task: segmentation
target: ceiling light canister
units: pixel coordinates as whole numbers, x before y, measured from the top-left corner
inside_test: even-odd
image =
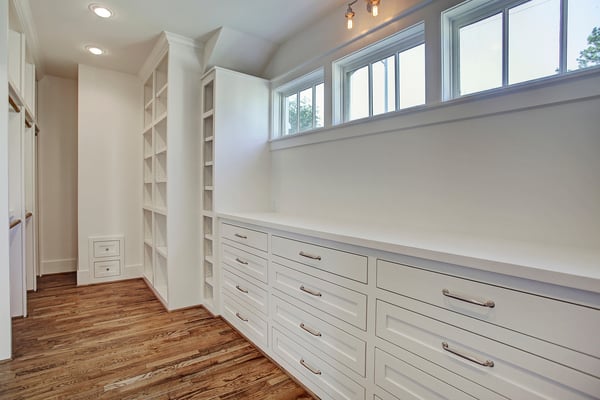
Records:
[[[345,14],[345,16],[347,20],[347,29],[349,29],[349,30],[353,28],[353,17],[355,16],[355,12],[353,10],[351,6],[357,2],[357,0],[354,0],[348,4],[347,10]]]
[[[101,48],[94,46],[86,46],[86,50],[90,53],[94,55],[100,55],[104,54],[104,50],[101,49]]]
[[[89,9],[93,12],[98,16],[102,18],[109,18],[113,16],[113,12],[109,9],[103,6],[95,4],[90,4]]]

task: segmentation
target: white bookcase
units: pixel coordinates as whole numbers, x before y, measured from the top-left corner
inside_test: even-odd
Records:
[[[201,288],[205,307],[215,314],[220,314],[219,282],[220,278],[219,255],[216,241],[218,237],[217,226],[215,222],[216,213],[226,211],[254,211],[267,210],[269,206],[269,192],[270,156],[268,148],[269,92],[268,82],[259,78],[216,67],[208,71],[202,79],[201,163],[200,174],[202,179],[200,206],[202,213],[199,223],[202,243],[200,247],[203,253],[201,257],[202,275]]]
[[[143,82],[143,127],[142,135],[143,157],[142,163],[143,173],[142,191],[143,201],[143,227],[144,241],[143,248],[144,278],[168,310],[176,309],[201,304],[202,297],[197,284],[200,274],[197,264],[200,252],[197,247],[199,228],[188,221],[195,220],[198,214],[198,180],[196,176],[199,161],[196,153],[198,124],[197,119],[189,116],[196,115],[200,104],[198,89],[201,73],[197,45],[192,40],[165,32],[161,36],[140,74]]]

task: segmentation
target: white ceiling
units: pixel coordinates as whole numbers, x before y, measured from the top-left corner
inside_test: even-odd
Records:
[[[34,49],[39,66],[44,73],[75,79],[77,72],[77,64],[81,63],[136,74],[152,48],[159,34],[164,30],[204,42],[219,27],[224,26],[278,44],[310,25],[325,14],[339,8],[342,19],[346,0],[193,0],[13,0],[21,4],[22,15],[31,20],[27,23],[33,28],[32,34],[38,38],[34,42]],[[100,4],[109,8],[116,14],[108,20],[97,17],[87,9],[90,3]],[[96,45],[106,50],[107,54],[97,57],[86,53],[85,45]]]

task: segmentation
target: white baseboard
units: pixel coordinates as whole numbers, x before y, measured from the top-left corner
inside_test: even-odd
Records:
[[[40,270],[41,274],[44,275],[61,273],[70,272],[75,272],[77,269],[77,258],[71,259],[44,260],[41,261]]]

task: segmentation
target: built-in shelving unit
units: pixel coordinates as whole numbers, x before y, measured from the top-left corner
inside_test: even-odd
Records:
[[[215,74],[211,73],[202,79],[202,141],[202,188],[203,242],[203,258],[202,262],[203,266],[203,303],[209,310],[215,310],[214,302],[216,289],[214,285],[215,263],[214,265],[213,250],[214,246],[212,233],[214,232],[215,223],[213,211],[213,189],[212,185],[214,180],[214,96]]]
[[[202,213],[199,224],[202,229],[201,236],[201,248],[203,253],[201,258],[202,274],[201,288],[205,307],[215,314],[219,314],[221,310],[219,253],[218,248],[218,227],[215,223],[216,214],[223,211],[240,210],[268,210],[269,183],[268,183],[270,154],[267,147],[268,139],[268,117],[269,89],[268,82],[259,78],[217,67],[208,71],[202,79],[201,92],[202,99],[200,153],[201,158],[200,175],[202,180],[200,206]]]
[[[197,112],[199,102],[199,94],[194,83],[200,80],[197,46],[192,40],[164,32],[140,73],[143,83],[143,130],[142,135],[143,157],[143,180],[142,185],[144,242],[143,247],[144,277],[149,286],[165,306],[169,310],[201,304],[201,295],[195,283],[199,272],[197,265],[198,254],[197,241],[199,228],[188,222],[197,211],[193,208],[198,203],[198,184],[193,167],[199,162],[196,158],[197,138],[189,132],[198,131],[198,123],[192,118],[184,118]],[[192,67],[197,66],[198,72]]]

